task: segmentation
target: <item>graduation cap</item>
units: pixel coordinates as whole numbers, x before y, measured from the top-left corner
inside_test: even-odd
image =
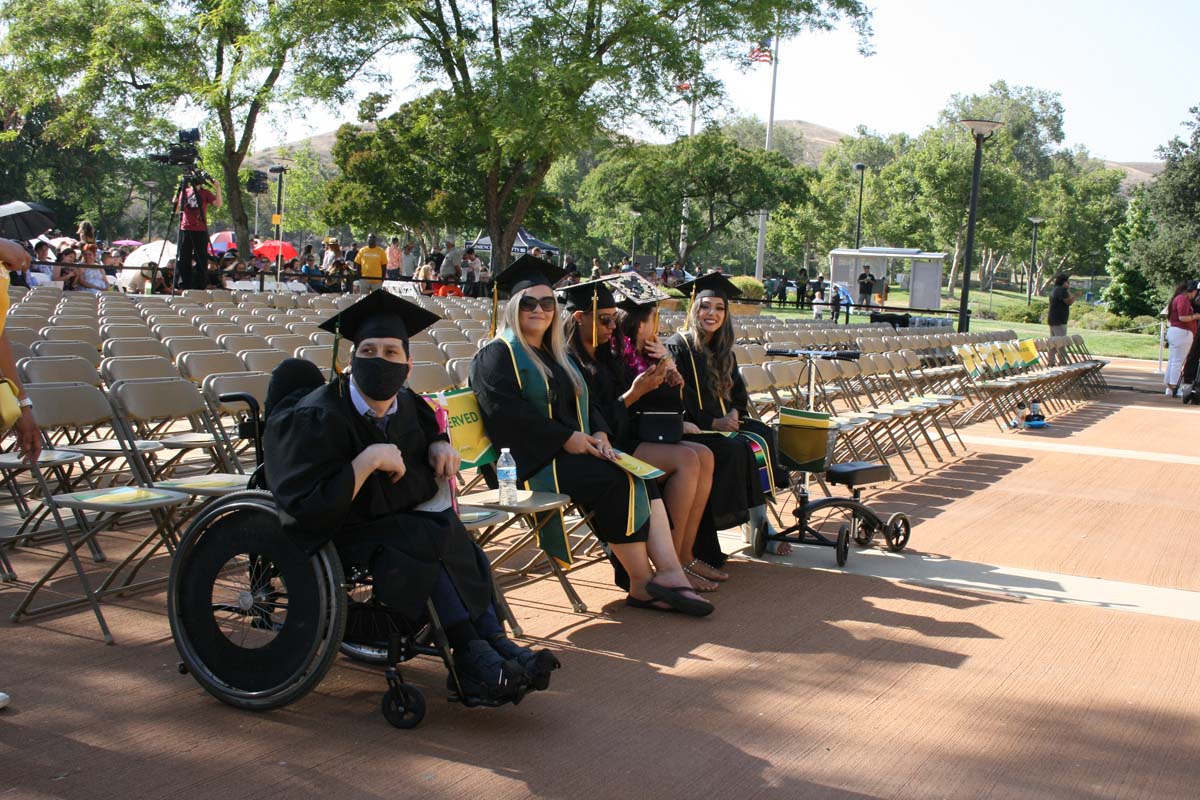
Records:
[[[598,308],[616,308],[616,300],[607,280],[602,279],[577,284],[560,289],[559,293],[565,298],[565,309],[570,312],[577,311],[593,312]]]
[[[670,296],[641,276],[633,272],[629,272],[607,278],[610,287],[618,299],[617,306],[627,311],[634,311],[641,307],[656,304],[663,300],[670,299]]]
[[[364,339],[375,337],[402,339],[407,347],[408,340],[442,318],[412,302],[403,299],[383,289],[377,289],[349,307],[321,323],[319,327],[356,343]]]
[[[713,296],[728,300],[741,296],[742,291],[723,274],[714,272],[703,275],[688,282],[679,284],[677,288],[685,294],[690,294],[693,300],[704,297]]]
[[[498,316],[499,291],[506,291],[510,296],[534,286],[544,286],[551,287],[565,275],[565,271],[542,259],[527,253],[516,260],[493,278],[491,336],[495,336]]]

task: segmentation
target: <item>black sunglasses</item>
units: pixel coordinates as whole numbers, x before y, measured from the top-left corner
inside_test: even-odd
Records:
[[[522,297],[519,302],[519,310],[526,312],[531,312],[540,307],[542,311],[551,312],[555,310],[556,306],[556,298],[552,295],[540,299],[528,296]]]

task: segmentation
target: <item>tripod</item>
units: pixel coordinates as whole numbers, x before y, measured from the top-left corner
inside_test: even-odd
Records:
[[[178,275],[179,253],[179,243],[181,236],[181,227],[175,227],[176,216],[180,216],[179,225],[182,226],[181,209],[182,200],[188,184],[189,176],[185,173],[181,178],[173,198],[170,216],[166,229],[168,232],[174,228],[177,234],[176,245],[176,276]],[[168,240],[165,235],[158,260],[153,263],[152,273],[150,277],[150,289],[149,293],[153,293]]]

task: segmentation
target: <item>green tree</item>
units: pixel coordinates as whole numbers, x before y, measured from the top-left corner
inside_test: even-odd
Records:
[[[1127,205],[1124,221],[1113,230],[1108,245],[1108,259],[1106,267],[1111,280],[1103,296],[1115,313],[1127,317],[1155,315],[1159,307],[1151,284],[1143,272],[1137,268],[1132,259],[1132,251],[1134,244],[1152,237],[1152,224],[1146,207],[1144,190],[1139,190]]]
[[[1192,118],[1184,123],[1190,132],[1186,139],[1176,137],[1158,150],[1165,163],[1164,169],[1146,190],[1144,200],[1150,223],[1143,237],[1130,241],[1130,261],[1133,267],[1161,288],[1169,288],[1179,280],[1194,277],[1200,269],[1200,105],[1189,110]]]
[[[617,150],[586,177],[579,193],[591,215],[593,233],[622,241],[631,241],[635,234],[644,241],[654,239],[667,241],[673,254],[684,264],[693,253],[704,249],[714,237],[760,209],[772,209],[785,202],[798,203],[806,196],[807,169],[793,165],[779,152],[743,148],[715,126],[695,135],[681,138],[668,145],[637,145]],[[678,232],[686,221],[687,240],[678,242]],[[683,212],[684,198],[688,198],[686,219]]]
[[[479,194],[497,265],[507,260],[511,243],[556,160],[586,148],[600,134],[636,119],[658,128],[671,126],[681,81],[699,102],[720,93],[720,84],[704,74],[704,65],[718,59],[745,55],[745,43],[774,30],[786,38],[807,29],[826,29],[846,19],[866,37],[870,13],[862,0],[748,0],[739,4],[702,0],[689,4],[657,0],[635,3],[601,0],[585,3],[550,0],[535,7],[519,3],[464,4],[456,0],[416,0],[400,7],[400,28],[420,60],[420,75],[447,88],[446,114],[471,144],[472,163],[482,178]]]
[[[0,64],[4,64],[0,79],[20,113],[53,102],[60,111],[48,128],[50,138],[64,144],[83,142],[97,130],[96,119],[120,119],[129,130],[144,130],[185,103],[198,110],[201,124],[211,117],[220,133],[220,162],[212,167],[223,183],[231,217],[244,252],[249,243],[248,226],[240,185],[240,170],[249,151],[259,116],[273,105],[300,98],[318,102],[345,99],[351,79],[369,69],[373,57],[396,40],[394,34],[380,33],[377,18],[349,0],[250,0],[233,4],[204,0],[60,0],[51,8],[34,0],[4,0],[0,5]]]

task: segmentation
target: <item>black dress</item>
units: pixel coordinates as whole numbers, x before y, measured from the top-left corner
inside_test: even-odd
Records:
[[[476,394],[484,420],[485,429],[496,449],[508,448],[516,461],[519,481],[525,482],[553,461],[560,491],[593,515],[591,528],[602,542],[620,544],[647,541],[649,530],[649,521],[629,533],[630,481],[627,473],[616,465],[587,454],[568,454],[561,448],[578,429],[573,385],[563,368],[542,350],[535,351],[552,376],[549,382],[551,413],[550,419],[522,394],[508,345],[501,340],[492,340],[473,358],[470,374],[470,384]],[[593,396],[588,415],[592,433],[613,433]],[[655,497],[653,482],[646,484],[651,500]]]
[[[638,443],[633,428],[633,415],[620,396],[628,389],[631,381],[623,364],[608,350],[601,350],[598,357],[589,356],[582,348],[571,346],[570,354],[588,385],[592,406],[600,411],[608,428],[610,440],[616,448],[632,454]]]
[[[266,480],[276,499],[283,528],[310,554],[333,540],[345,565],[365,567],[373,573],[377,598],[412,621],[420,620],[442,567],[451,578],[472,619],[484,614],[492,600],[491,578],[485,559],[453,511],[431,512],[412,510],[437,492],[437,477],[428,462],[428,448],[434,441],[446,441],[428,404],[406,388],[397,396],[397,411],[389,418],[386,433],[356,412],[345,377],[302,396],[289,408],[277,408],[268,421],[264,437]],[[386,442],[397,445],[405,459],[406,473],[398,483],[379,471],[369,476],[355,497],[352,460],[369,445]]]

